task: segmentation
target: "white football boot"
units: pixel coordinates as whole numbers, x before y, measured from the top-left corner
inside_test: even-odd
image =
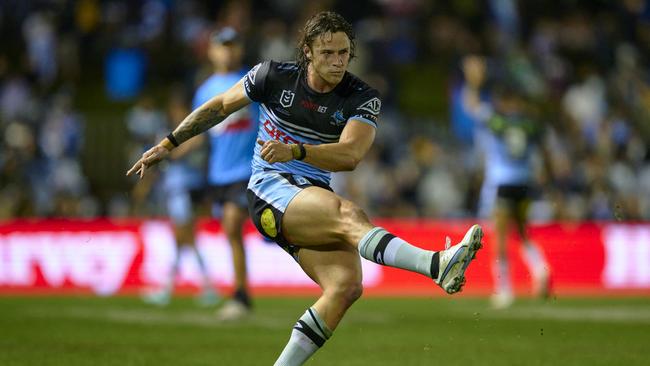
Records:
[[[439,270],[438,278],[434,280],[439,286],[449,294],[453,294],[462,290],[466,280],[464,274],[470,263],[475,257],[477,252],[482,246],[481,242],[483,235],[482,228],[478,225],[473,225],[467,232],[461,242],[453,246],[448,239],[445,250],[439,252]]]

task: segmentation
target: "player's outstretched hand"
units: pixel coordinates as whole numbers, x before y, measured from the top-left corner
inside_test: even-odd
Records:
[[[138,174],[140,178],[143,178],[145,170],[150,167],[155,165],[165,158],[169,155],[169,151],[165,147],[160,145],[156,145],[144,153],[140,159],[135,163],[131,169],[127,171],[126,175],[129,176],[134,173]]]
[[[261,155],[262,159],[272,164],[278,162],[286,162],[292,160],[293,156],[291,146],[278,141],[272,140],[264,141],[260,139],[257,139],[257,143],[262,146]]]

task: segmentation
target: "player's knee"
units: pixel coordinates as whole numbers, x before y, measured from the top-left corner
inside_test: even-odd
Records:
[[[352,304],[362,296],[363,290],[363,284],[359,281],[349,281],[340,283],[333,287],[328,291],[331,296],[335,298],[338,303],[343,304],[347,307],[351,306]]]
[[[364,225],[369,222],[368,218],[364,211],[359,206],[348,200],[341,200],[339,208],[340,218],[340,231],[343,239],[347,241],[352,240]]]

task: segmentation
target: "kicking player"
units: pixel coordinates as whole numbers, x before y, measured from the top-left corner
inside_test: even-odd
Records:
[[[212,201],[221,205],[221,223],[231,248],[234,276],[234,292],[231,299],[224,304],[217,312],[218,319],[225,321],[236,320],[248,315],[252,307],[247,284],[246,258],[243,243],[242,227],[248,216],[246,192],[247,184],[251,174],[251,162],[257,134],[257,104],[247,108],[243,108],[233,113],[219,125],[209,130],[209,154],[207,180],[209,194]],[[226,27],[213,33],[210,38],[209,57],[215,72],[197,89],[192,107],[196,109],[216,95],[223,93],[243,78],[247,71],[242,70],[243,41],[240,35],[231,27]]]
[[[431,278],[446,292],[452,294],[461,290],[465,282],[465,272],[481,245],[482,231],[478,225],[472,226],[460,243],[440,251],[428,251],[412,245],[370,222],[363,210],[353,203],[338,196],[329,188],[330,172],[353,170],[365,155],[374,140],[381,103],[378,92],[347,71],[348,62],[354,57],[354,37],[351,25],[337,13],[321,12],[310,18],[302,30],[296,63],[264,62],[256,66],[241,80],[224,93],[216,96],[189,115],[170,135],[144,154],[126,174],[143,176],[149,168],[168,156],[171,150],[188,139],[218,124],[227,116],[254,101],[260,102],[260,126],[253,161],[253,172],[248,185],[249,212],[259,231],[276,242],[287,251],[322,289],[321,297],[299,318],[284,349],[277,360],[276,365],[301,365],[313,355],[330,337],[347,310],[362,294],[362,276],[359,254],[370,261],[419,273]]]

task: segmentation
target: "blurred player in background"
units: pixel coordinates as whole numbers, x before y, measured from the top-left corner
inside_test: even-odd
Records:
[[[164,172],[162,178],[162,187],[166,203],[167,213],[171,220],[175,238],[176,248],[174,260],[167,280],[161,289],[144,295],[143,300],[153,304],[163,306],[169,303],[174,287],[175,280],[179,270],[181,256],[184,248],[189,248],[196,257],[202,278],[202,290],[197,300],[200,305],[205,306],[217,305],[219,297],[212,284],[206,263],[196,245],[195,233],[196,229],[197,207],[203,195],[204,189],[204,180],[203,167],[205,159],[201,147],[204,143],[204,136],[196,136],[174,152],[167,168]],[[188,113],[187,104],[181,93],[172,93],[168,105],[168,117],[170,121],[178,121]]]
[[[285,347],[275,364],[284,366],[302,365],[328,340],[348,309],[362,294],[362,273],[359,255],[375,263],[400,268],[425,275],[450,294],[460,291],[465,282],[465,272],[481,245],[482,231],[478,225],[472,226],[460,243],[440,251],[425,250],[412,245],[370,222],[365,213],[355,204],[336,195],[329,186],[331,172],[353,170],[364,157],[374,140],[381,104],[377,91],[347,71],[348,63],[354,56],[354,36],[351,25],[337,13],[321,12],[310,18],[302,31],[296,63],[264,62],[256,66],[242,79],[225,92],[214,97],[193,112],[171,133],[156,146],[143,154],[127,173],[143,177],[148,168],[167,158],[172,150],[190,138],[218,124],[231,114],[255,101],[260,103],[260,125],[253,161],[253,173],[248,185],[249,212],[260,233],[278,243],[322,289],[322,295],[298,320]]]
[[[484,154],[484,180],[481,193],[480,212],[482,216],[492,216],[496,235],[496,260],[494,265],[495,292],[492,298],[492,303],[495,308],[506,308],[512,304],[514,297],[509,270],[509,261],[507,255],[507,239],[510,223],[513,222],[522,244],[521,250],[522,256],[532,276],[534,295],[544,298],[549,294],[550,272],[548,264],[540,247],[531,240],[527,232],[527,223],[528,209],[535,175],[534,154],[540,152],[546,165],[550,161],[541,141],[544,133],[543,125],[531,118],[522,91],[518,89],[514,81],[503,81],[494,86],[491,94],[492,102],[481,101],[480,90],[486,78],[486,64],[483,58],[476,56],[468,56],[463,61],[462,66],[467,87],[464,102],[473,113],[478,124],[479,145]],[[545,169],[550,173],[550,168]]]
[[[248,217],[246,191],[247,184],[251,174],[251,164],[257,133],[257,104],[238,110],[208,132],[209,153],[207,179],[209,196],[218,206],[215,211],[221,210],[221,223],[231,248],[234,273],[234,294],[217,312],[217,317],[221,320],[236,320],[249,314],[252,306],[247,284],[247,272],[242,230],[243,224]],[[244,49],[243,39],[237,31],[230,27],[225,27],[211,34],[208,55],[215,72],[198,88],[193,101],[194,110],[215,96],[224,92],[240,80],[247,72],[241,68]]]

